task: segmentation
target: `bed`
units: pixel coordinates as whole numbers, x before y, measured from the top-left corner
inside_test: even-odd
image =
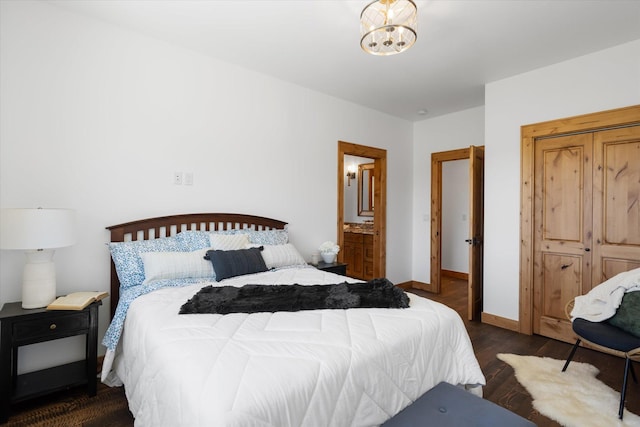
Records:
[[[364,308],[220,314],[178,314],[181,307],[204,287],[295,284],[306,285],[356,283],[361,281],[319,270],[307,265],[288,240],[287,224],[282,221],[249,215],[212,213],[169,216],[132,222],[111,227],[111,323],[102,343],[107,347],[102,375],[102,382],[114,386],[123,385],[136,425],[145,426],[369,426],[382,424],[441,381],[464,387],[479,395],[485,382],[463,323],[457,313],[441,304],[409,293],[409,308]],[[236,275],[216,281],[201,271],[193,273],[177,267],[175,259],[165,263],[157,262],[173,256],[182,260],[218,245],[233,252],[239,236],[250,240],[250,247],[260,245],[268,270]],[[224,271],[217,263],[215,270]]]

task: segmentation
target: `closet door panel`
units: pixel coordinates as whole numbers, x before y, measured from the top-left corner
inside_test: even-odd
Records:
[[[593,287],[618,273],[640,266],[640,126],[631,127],[598,132],[594,134],[594,236],[595,237]]]
[[[543,239],[548,241],[581,242],[583,225],[584,209],[582,202],[582,189],[584,185],[584,173],[582,169],[582,160],[585,156],[584,148],[579,146],[541,150],[542,169],[543,173],[541,198],[543,211],[542,234]]]
[[[592,205],[592,134],[581,134],[556,137],[537,141],[535,146],[534,221],[534,332],[546,336],[559,339],[566,339],[571,336],[571,325],[564,313],[564,305],[576,296],[585,293],[591,285]]]
[[[543,287],[546,297],[543,304],[543,317],[548,317],[560,319],[565,316],[565,304],[581,292],[583,275],[581,257],[575,256],[560,255],[551,253],[548,253],[543,256]]]
[[[638,268],[640,268],[640,261],[623,260],[615,258],[605,258],[607,257],[601,259],[601,263],[603,271],[603,276],[605,280],[614,276],[620,273]]]

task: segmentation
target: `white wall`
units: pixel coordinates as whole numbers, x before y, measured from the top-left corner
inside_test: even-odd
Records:
[[[470,237],[468,216],[469,212],[469,159],[444,162],[442,166],[442,200],[441,269],[462,273],[468,273],[469,267],[469,244],[464,241]]]
[[[58,294],[87,289],[109,290],[109,255],[105,245],[109,237],[104,227],[140,218],[190,212],[232,212],[249,213],[289,221],[291,240],[307,259],[322,241],[336,239],[337,175],[337,140],[388,149],[387,272],[392,282],[411,280],[411,187],[412,123],[200,55],[167,43],[86,18],[43,2],[0,2],[0,207],[64,207],[77,209],[79,237],[76,245],[57,251]],[[23,253],[0,251],[0,303],[19,300]],[[41,349],[20,352],[26,369],[42,367]],[[193,172],[194,186],[172,185],[173,171]],[[107,326],[108,308],[104,305],[100,315],[100,338]],[[47,348],[48,356],[68,351]]]
[[[489,84],[485,87],[485,180],[484,311],[492,314],[511,319],[518,319],[519,280],[520,127],[524,125],[627,106],[640,103],[640,40],[629,43]]]
[[[472,145],[479,146],[484,145],[484,106],[470,109],[414,123],[413,188],[413,239],[412,266],[413,280],[430,283],[430,216],[431,154],[433,153],[468,147]]]

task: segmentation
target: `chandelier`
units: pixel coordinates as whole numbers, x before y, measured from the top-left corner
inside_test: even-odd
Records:
[[[405,51],[416,42],[417,6],[412,0],[378,0],[372,2],[365,7],[360,16],[361,32],[362,37],[360,44],[363,50],[374,55],[391,55]]]

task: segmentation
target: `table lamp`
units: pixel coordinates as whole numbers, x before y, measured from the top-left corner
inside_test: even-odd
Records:
[[[55,249],[72,245],[75,241],[75,211],[67,209],[56,209],[28,208],[26,209],[1,209],[0,214],[0,249],[25,250],[27,260],[24,267],[22,289],[22,307],[28,309],[45,307],[56,299],[56,282],[55,265],[53,261]]]

